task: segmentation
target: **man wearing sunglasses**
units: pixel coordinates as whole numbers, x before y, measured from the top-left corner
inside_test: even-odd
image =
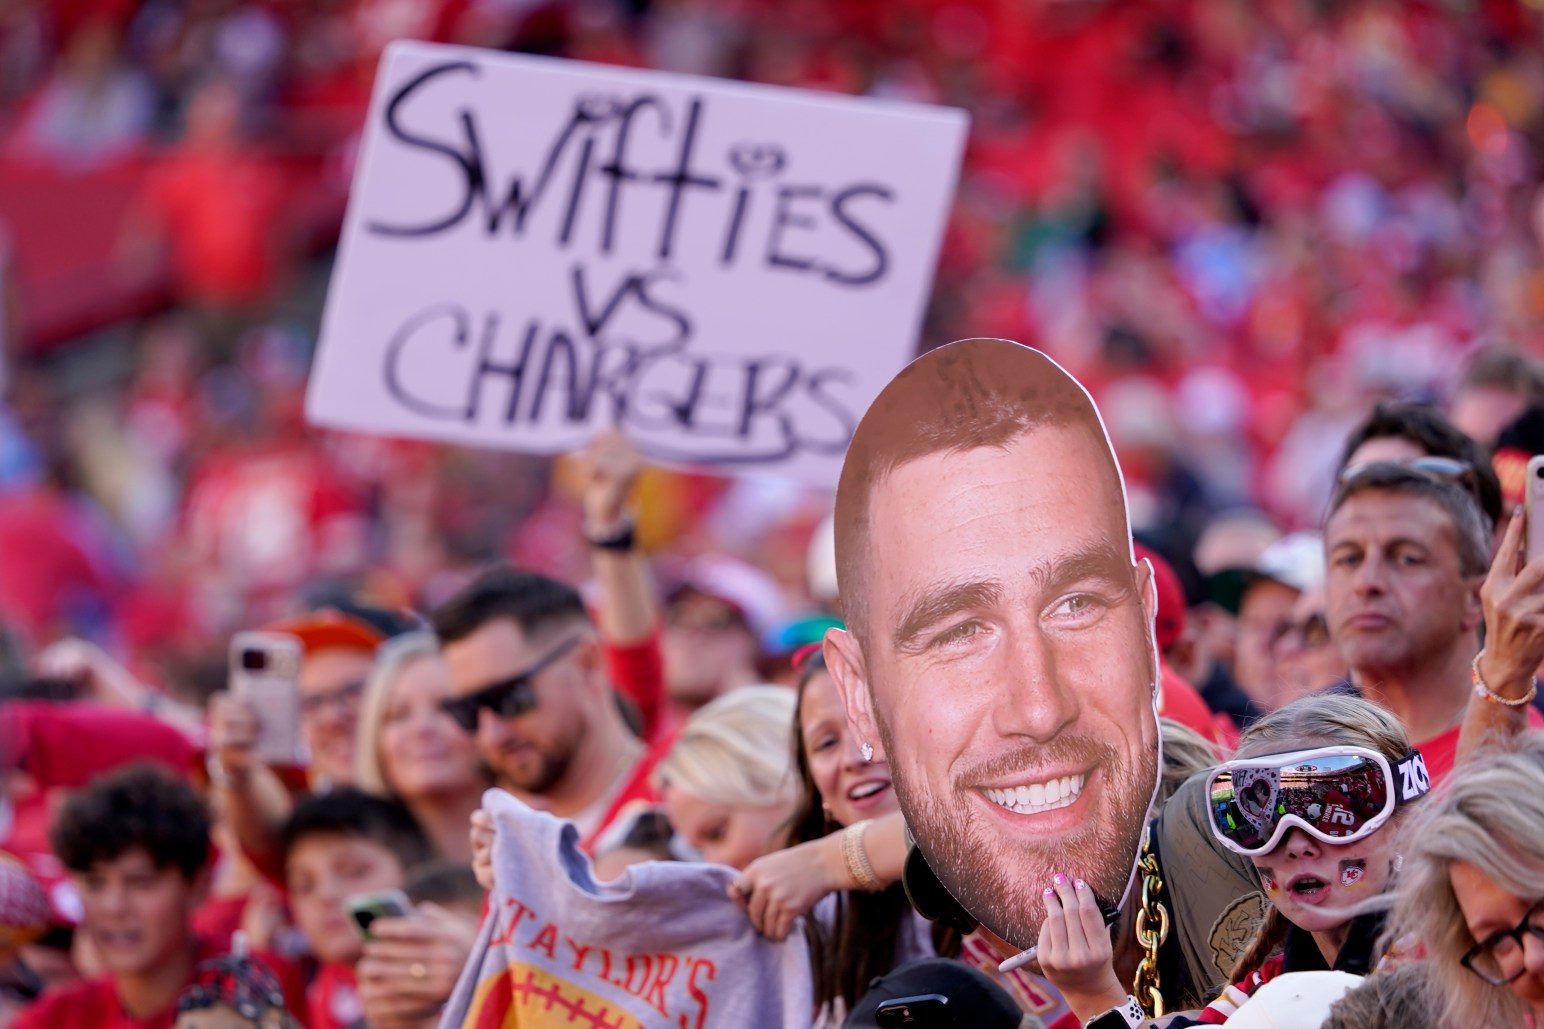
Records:
[[[585,847],[591,850],[624,831],[628,822],[656,801],[648,779],[653,762],[623,719],[606,667],[602,646],[579,594],[567,585],[534,573],[501,568],[486,572],[434,612],[432,621],[440,638],[456,696],[442,703],[447,714],[474,739],[497,784],[530,805],[576,823]]]

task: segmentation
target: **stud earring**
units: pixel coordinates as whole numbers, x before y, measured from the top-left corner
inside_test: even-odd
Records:
[[[874,749],[871,743],[864,741],[861,745],[860,752],[865,763],[872,762],[874,755]]]

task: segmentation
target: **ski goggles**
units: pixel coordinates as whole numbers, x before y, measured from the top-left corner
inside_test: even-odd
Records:
[[[1292,827],[1300,828],[1323,843],[1341,846],[1365,838],[1383,826],[1398,807],[1430,791],[1430,781],[1421,755],[1413,749],[1393,766],[1383,754],[1368,748],[1341,746],[1312,749],[1224,762],[1211,773],[1207,787],[1209,818],[1214,836],[1229,849],[1250,857],[1272,852]]]

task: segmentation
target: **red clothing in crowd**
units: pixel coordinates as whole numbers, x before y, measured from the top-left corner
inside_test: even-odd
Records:
[[[607,643],[603,646],[607,670],[614,688],[638,710],[648,750],[611,793],[596,805],[601,813],[593,822],[582,814],[577,820],[582,830],[581,848],[592,854],[620,843],[640,815],[659,807],[660,798],[651,781],[654,768],[667,752],[674,738],[674,731],[665,716],[668,710],[665,697],[663,661],[658,632],[638,642],[622,645]]]
[[[0,615],[34,641],[47,641],[92,603],[102,604],[111,599],[113,586],[108,575],[90,551],[83,533],[78,531],[79,519],[61,495],[50,490],[36,489],[0,496],[0,549],[7,557],[0,565]]]
[[[146,188],[146,204],[165,225],[169,236],[172,267],[181,295],[196,302],[241,306],[270,298],[278,282],[280,266],[276,228],[282,224],[287,194],[283,171],[263,154],[233,148],[204,150],[188,148],[167,155],[150,175]]]
[[[643,728],[643,737],[647,743],[654,744],[671,734],[665,718],[664,667],[658,632],[640,641],[629,644],[606,643],[603,648],[607,673],[616,690],[637,709]]]
[[[53,854],[48,837],[56,790],[77,788],[115,767],[142,760],[156,761],[182,776],[190,775],[198,757],[193,744],[176,729],[149,715],[112,709],[85,702],[61,704],[15,701],[0,706],[0,766],[12,764],[32,778],[38,789],[27,799],[16,804],[13,828],[8,838],[0,838],[0,847],[18,856],[49,890],[57,886],[65,872]]]
[[[1237,732],[1229,718],[1214,714],[1194,687],[1171,668],[1166,661],[1161,661],[1161,691],[1160,716],[1181,723],[1227,751],[1231,751],[1237,742]]]
[[[40,999],[20,1012],[11,1024],[11,1029],[172,1029],[176,1019],[176,1001],[162,1010],[142,1018],[131,1017],[122,1007],[112,978],[99,978],[78,982],[45,992]],[[287,1006],[292,1013],[305,1011],[301,979],[293,966],[275,956],[260,954],[255,957],[278,976],[285,993]],[[201,941],[194,965],[226,953],[225,949]],[[190,975],[188,986],[194,981]]]
[[[1415,744],[1423,759],[1432,785],[1436,787],[1448,777],[1454,767],[1457,747],[1462,726],[1461,724],[1435,737]],[[1529,727],[1534,729],[1544,727],[1544,717],[1537,708],[1530,706],[1528,710]],[[1475,699],[1470,703],[1486,703],[1482,700]]]
[[[308,1029],[346,1029],[363,1018],[363,1007],[358,995],[356,974],[353,966],[344,964],[326,964],[321,967],[307,992]]]

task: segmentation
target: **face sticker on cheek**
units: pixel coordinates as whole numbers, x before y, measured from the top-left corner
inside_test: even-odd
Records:
[[[1274,874],[1273,869],[1261,868],[1259,870],[1262,884],[1268,894],[1273,894],[1279,891],[1279,884]]]
[[[1340,882],[1342,886],[1352,887],[1360,884],[1365,874],[1366,861],[1361,860],[1349,860],[1340,862]]]

